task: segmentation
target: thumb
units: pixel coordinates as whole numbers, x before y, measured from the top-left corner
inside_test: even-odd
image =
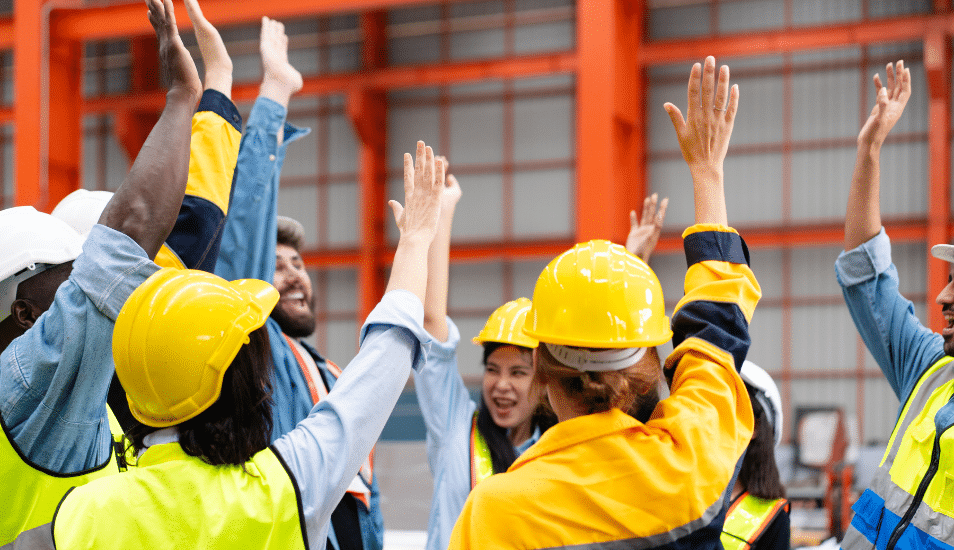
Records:
[[[404,209],[402,205],[398,201],[394,200],[389,200],[388,204],[391,208],[397,226],[400,227],[400,221],[403,214]]]
[[[664,108],[669,116],[678,135],[680,133],[680,129],[685,125],[685,121],[681,112],[678,107],[671,103],[664,103]]]

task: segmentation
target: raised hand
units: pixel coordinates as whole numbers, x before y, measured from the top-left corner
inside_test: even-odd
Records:
[[[871,146],[880,147],[902,114],[907,102],[911,95],[911,82],[910,69],[904,67],[903,61],[899,60],[896,65],[888,63],[886,67],[887,87],[883,86],[880,75],[876,73],[873,78],[877,94],[877,100],[868,118],[859,132],[858,141],[859,146]]]
[[[454,175],[447,173],[449,169],[449,163],[446,157],[442,156],[438,156],[435,160],[440,162],[443,168],[444,176],[444,185],[441,197],[441,218],[445,219],[448,215],[452,217],[454,210],[462,195],[461,189]]]
[[[231,98],[232,77],[233,65],[220,34],[215,28],[205,17],[199,5],[197,0],[184,0],[186,9],[193,26],[205,69],[205,89],[214,89]]]
[[[202,85],[194,61],[182,41],[177,28],[172,0],[145,0],[148,7],[148,18],[154,29],[159,43],[159,52],[161,72],[164,81],[167,85],[170,93],[175,92],[184,92],[193,95],[196,103],[202,92]]]
[[[288,38],[285,32],[284,25],[278,21],[263,16],[261,25],[260,46],[260,52],[263,70],[263,79],[260,89],[260,95],[273,100],[287,108],[291,96],[303,88],[303,78],[299,71],[292,66],[288,59]]]
[[[635,210],[631,210],[630,215],[631,227],[626,242],[626,249],[632,254],[641,258],[644,262],[648,263],[651,255],[659,239],[668,204],[668,197],[658,200],[658,194],[654,193],[650,196],[645,198],[641,220],[638,218]]]
[[[738,107],[739,91],[737,84],[729,88],[729,69],[726,65],[720,68],[718,83],[715,77],[715,59],[711,56],[706,58],[704,65],[694,64],[691,70],[687,90],[688,102],[686,118],[674,104],[667,102],[664,106],[674,126],[683,156],[689,167],[693,180],[696,223],[708,223],[727,224],[723,184],[723,167]]]
[[[408,154],[404,154],[404,179],[405,201],[403,207],[397,200],[388,201],[401,234],[401,239],[419,239],[430,243],[436,234],[445,184],[443,161],[434,157],[433,150],[422,141],[418,141],[415,158]]]

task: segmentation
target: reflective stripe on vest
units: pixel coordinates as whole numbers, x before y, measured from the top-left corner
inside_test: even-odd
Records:
[[[478,412],[475,411],[472,421],[472,425],[470,441],[471,475],[471,490],[480,482],[494,474],[492,460],[490,451],[485,439],[477,427]]]
[[[0,500],[3,510],[0,514],[0,545],[10,543],[22,532],[50,522],[61,499],[72,487],[82,485],[92,480],[119,472],[114,446],[110,446],[110,455],[108,461],[91,469],[71,475],[62,475],[42,469],[28,462],[13,444],[6,426],[0,418],[2,429],[0,436],[0,479],[5,480],[0,486]],[[113,434],[123,434],[111,410],[107,407],[110,429]]]
[[[125,550],[131,548],[200,548],[210,550],[241,548],[280,549],[306,549],[306,534],[299,491],[279,455],[270,448],[260,451],[242,465],[209,465],[200,458],[187,455],[177,442],[151,446],[140,457],[139,466],[121,475],[105,478],[92,485],[76,488],[62,501],[53,521],[53,531],[56,548],[60,550],[92,547],[105,550]]]
[[[329,389],[319,371],[316,363],[304,347],[297,341],[282,333],[288,343],[291,350],[294,354],[309,388],[313,404],[317,404],[322,399],[327,396]],[[366,509],[370,509],[371,486],[373,482],[374,448],[372,449],[356,476],[349,485],[347,491],[364,505]],[[341,375],[342,371],[336,364],[329,360],[325,360],[327,368],[336,379]]]
[[[874,548],[876,543],[879,548],[921,548],[928,539],[933,548],[953,548],[954,538],[954,430],[948,429],[954,421],[954,373],[950,364],[954,358],[945,356],[929,368],[921,377],[909,397],[894,428],[885,453],[870,486],[853,505],[854,516],[842,548]]]
[[[726,550],[747,550],[753,546],[765,530],[788,504],[786,499],[769,500],[753,496],[746,491],[731,505],[726,517],[721,538],[722,543]]]

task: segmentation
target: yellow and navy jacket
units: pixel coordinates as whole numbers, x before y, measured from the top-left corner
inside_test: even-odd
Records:
[[[743,241],[733,229],[709,224],[690,227],[683,236],[689,269],[685,281],[686,294],[673,314],[674,350],[664,365],[671,380],[671,396],[660,402],[645,425],[618,409],[568,419],[547,430],[535,445],[522,454],[506,473],[490,476],[472,490],[452,534],[450,548],[511,548],[528,549],[572,546],[589,549],[612,548],[696,549],[719,548],[729,486],[752,435],[753,415],[747,391],[735,367],[742,364],[749,346],[748,323],[762,291],[748,266],[748,253]]]

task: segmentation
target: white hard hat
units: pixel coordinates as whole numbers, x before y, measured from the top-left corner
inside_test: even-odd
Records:
[[[9,316],[19,283],[41,272],[49,267],[75,260],[81,252],[84,238],[66,223],[50,215],[39,212],[29,205],[0,210],[0,322]]]
[[[112,197],[114,193],[107,191],[91,191],[84,189],[79,189],[71,193],[62,199],[52,211],[51,215],[64,221],[81,235],[86,236],[98,221],[107,203]]]
[[[782,437],[783,415],[781,396],[778,388],[771,376],[764,369],[746,359],[740,370],[741,377],[747,384],[755,390],[755,397],[766,413],[773,429],[775,445],[779,445]]]

